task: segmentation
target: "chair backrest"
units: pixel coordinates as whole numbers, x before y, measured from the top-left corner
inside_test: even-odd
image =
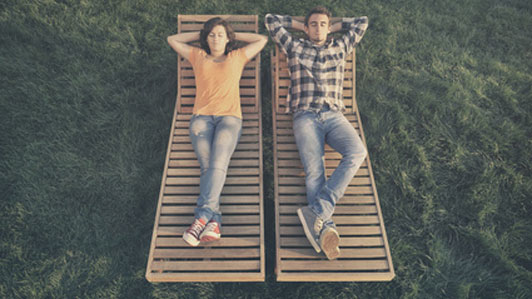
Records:
[[[272,68],[273,79],[276,82],[272,82],[273,87],[272,94],[275,101],[274,107],[278,113],[285,113],[287,106],[287,97],[290,84],[290,75],[286,56],[276,45],[275,50],[272,54],[272,61],[274,61]],[[346,63],[344,72],[343,93],[343,98],[346,109],[345,113],[355,113],[356,105],[353,105],[356,97],[355,92],[356,58],[355,48],[352,53],[346,57]],[[341,18],[336,17],[331,19],[331,22],[341,21]],[[293,17],[294,19],[302,22],[304,18],[299,16],[297,17]]]
[[[201,30],[205,21],[213,17],[220,17],[226,20],[233,28],[237,32],[245,32],[258,33],[258,17],[255,15],[247,15],[243,16],[233,15],[178,15],[178,33],[188,32]],[[260,78],[260,54],[259,54],[245,66],[240,82],[240,90],[242,113],[251,112],[258,112],[258,100],[260,96],[260,84],[256,84]],[[192,113],[196,93],[194,73],[191,64],[180,55],[178,55],[177,64],[177,112],[187,114]],[[192,44],[199,47],[199,42],[196,42]]]

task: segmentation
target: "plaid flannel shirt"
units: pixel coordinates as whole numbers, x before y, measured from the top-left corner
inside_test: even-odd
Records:
[[[292,34],[286,30],[292,27],[292,17],[268,14],[265,17],[265,25],[271,37],[288,57],[288,62],[291,79],[288,98],[289,104],[287,108],[293,113],[298,111],[305,110],[319,111],[326,102],[330,109],[336,111],[346,110],[343,101],[343,87],[345,59],[362,38],[368,25],[368,17],[352,18],[342,18],[342,30],[348,31],[339,38],[335,38],[328,41],[322,46],[318,46],[309,40],[292,38]]]

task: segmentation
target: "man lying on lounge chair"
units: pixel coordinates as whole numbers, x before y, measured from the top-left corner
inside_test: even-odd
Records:
[[[320,6],[313,8],[307,15],[303,24],[288,16],[267,14],[265,18],[266,27],[272,38],[287,56],[291,78],[288,107],[293,114],[293,129],[300,156],[306,175],[306,189],[308,206],[298,209],[297,213],[302,224],[307,238],[317,252],[323,250],[329,260],[336,259],[340,253],[339,244],[340,238],[332,218],[336,202],[342,197],[349,183],[365,159],[367,152],[360,138],[352,126],[342,113],[345,108],[342,97],[345,59],[362,38],[368,25],[368,17],[352,18],[345,18],[340,22],[330,25],[330,13],[326,8]],[[325,176],[324,151],[325,142],[342,155],[342,160],[328,180]],[[290,28],[303,31],[307,34],[308,39],[296,39],[286,30]],[[346,31],[340,38],[327,39],[329,32]]]

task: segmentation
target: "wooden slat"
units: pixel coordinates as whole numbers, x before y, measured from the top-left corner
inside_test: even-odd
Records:
[[[234,24],[232,25],[233,29],[243,32],[253,32],[255,27],[254,24]],[[181,28],[182,32],[199,31],[203,28],[203,24],[182,24]]]
[[[375,197],[372,195],[354,195],[350,196],[344,196],[337,204],[368,204],[375,203]],[[283,204],[307,204],[307,200],[305,195],[295,195],[292,194],[288,195],[278,195],[279,201]]]
[[[223,224],[221,225],[240,225],[259,224],[260,220],[260,215],[251,215],[253,216],[245,215],[244,216],[238,215],[230,215],[228,216],[223,216],[222,220]],[[190,225],[194,219],[194,215],[184,216],[164,216],[161,212],[159,219],[159,225]]]
[[[287,151],[298,152],[297,147],[298,146],[294,143],[278,143],[276,147],[277,148],[279,152]],[[325,145],[325,151],[326,153],[335,151],[328,145]]]
[[[254,96],[256,92],[255,90],[249,90],[245,91],[245,90],[240,94],[241,96],[241,104],[243,107],[256,105],[255,104],[256,100]],[[186,106],[193,106],[193,105],[195,101],[194,95],[195,97],[195,93],[188,94],[191,91],[187,90],[187,95],[191,97],[186,98],[183,97],[181,101],[181,105]]]
[[[217,282],[231,282],[235,281],[242,282],[248,282],[263,281],[264,277],[263,273],[259,272],[240,272],[236,271],[232,272],[217,272],[213,273],[207,272],[179,272],[174,271],[170,272],[150,272],[146,274],[146,278],[150,281],[163,282],[174,282],[178,281],[195,282],[201,282],[212,281],[215,276]]]
[[[234,22],[248,22],[257,25],[256,20],[256,16],[254,15],[201,15],[197,14],[199,15],[178,15],[178,17],[181,21],[182,23],[189,22],[203,23],[214,17],[219,17],[231,23]]]
[[[373,205],[337,205],[335,209],[335,215],[344,214],[376,214],[378,209]],[[301,207],[298,205],[282,205],[279,209],[279,214],[291,214],[295,215],[297,209]]]
[[[193,110],[193,106],[183,105],[179,108],[182,109],[178,112],[185,114],[192,114]],[[251,107],[242,105],[241,109],[243,113],[248,113],[252,112],[256,110],[256,105]]]
[[[237,195],[231,194],[233,195],[222,195],[220,199],[221,204],[248,204],[253,203],[260,204],[260,197],[257,195],[252,196],[248,195]],[[167,204],[195,204],[197,201],[197,195],[163,195],[162,198],[162,203]]]
[[[375,224],[379,224],[378,216],[341,216],[333,215],[332,220],[338,225],[360,225]],[[281,224],[290,225],[300,224],[300,221],[296,215],[290,216],[283,215],[279,215],[280,222]]]
[[[171,145],[171,148],[172,152],[181,152],[185,151],[186,152],[190,152],[194,150],[192,144],[190,143],[176,143]],[[235,152],[250,150],[259,150],[259,148],[258,143],[238,143]]]
[[[373,225],[374,226],[367,225],[363,226],[357,225],[352,225],[350,226],[338,226],[337,229],[340,235],[358,235],[362,236],[375,235],[380,235],[382,232],[379,226]],[[281,227],[279,233],[282,235],[293,235],[291,236],[297,235],[304,236],[303,228],[298,223],[297,225],[291,226],[286,225]]]
[[[258,127],[243,127],[242,130],[242,135],[250,135],[250,134],[254,135],[258,134]],[[183,135],[185,136],[189,136],[189,132],[188,128],[186,129],[175,129],[173,133],[174,133],[175,136]]]
[[[281,180],[279,184],[282,185],[294,185],[305,186],[305,177],[299,176],[297,177],[285,177]],[[354,186],[363,185],[367,185],[371,184],[371,182],[370,178],[366,176],[361,176],[363,177],[356,177],[351,181],[351,185]]]
[[[295,144],[295,139],[293,135],[293,134],[291,135],[279,135],[278,138],[279,143],[283,144]],[[360,134],[359,135],[360,137]]]
[[[257,135],[244,135],[243,137],[242,135],[239,141],[239,142],[244,143],[254,143],[258,142],[259,138]],[[190,141],[189,136],[173,136],[172,140],[174,144],[175,143],[190,143]]]
[[[364,260],[348,261],[344,260],[324,261],[311,261],[308,260],[304,261],[284,261],[281,263],[281,267],[288,271],[298,270],[307,272],[308,271],[346,271],[369,270],[373,271],[378,270],[389,270],[388,264],[386,260]],[[326,274],[329,275],[334,275],[332,274]]]
[[[180,178],[172,177],[168,177],[166,181],[166,185],[181,185],[185,186],[190,185],[199,185],[200,181],[200,177],[184,177],[186,178],[178,177]],[[230,177],[226,178],[225,185],[246,185],[259,184],[259,178],[256,176],[249,177]]]
[[[189,124],[194,103],[195,92],[195,81],[193,69],[190,63],[178,55],[177,66],[177,96],[165,163],[146,273],[146,277],[150,282],[193,281],[265,281],[265,258],[263,217],[262,136],[260,93],[260,53],[245,66],[240,83],[241,104],[243,115],[243,126],[242,135],[231,159],[225,184],[220,199],[220,210],[222,214],[221,239],[215,242],[201,244],[197,247],[191,247],[182,240],[182,235],[192,222],[199,192],[200,169],[189,136]],[[238,32],[258,32],[258,16],[222,15],[233,27]],[[178,15],[178,32],[183,32],[200,29],[205,21],[214,15]]]
[[[255,158],[259,155],[257,151],[235,151],[233,154],[232,158],[234,159],[249,158]],[[195,159],[196,157],[195,153],[193,152],[171,152],[170,157],[172,159]]]
[[[245,235],[260,235],[259,226],[255,225],[249,225],[227,226],[223,225],[221,231],[224,236]],[[158,234],[160,236],[182,236],[182,235],[188,227],[188,224],[180,226],[176,225],[172,226],[163,226],[159,227]]]
[[[288,94],[288,90],[286,89],[280,89],[279,91],[279,95],[282,96],[286,96]],[[344,97],[350,96],[352,93],[352,91],[347,89],[344,89],[342,94],[343,94]]]
[[[302,169],[303,167],[300,161],[297,157],[295,157],[291,159],[279,159],[281,158],[277,159],[282,162],[283,167],[297,167]],[[325,159],[325,167],[330,168],[336,169],[338,166],[340,162],[340,160],[335,160],[327,159],[327,156]],[[366,161],[362,163],[361,167],[363,167],[367,166],[367,162]]]
[[[306,187],[304,186],[284,186],[280,185],[278,188],[280,194],[305,194],[306,192]],[[348,187],[345,192],[345,194],[371,194],[373,190],[372,190],[371,186],[359,186],[355,187]]]
[[[290,165],[285,166],[290,168],[281,167],[279,166],[276,173],[280,176],[285,177],[289,176],[304,177],[304,171],[302,166],[300,162],[296,162],[298,163],[290,163]],[[355,178],[360,177],[365,177],[369,175],[369,170],[366,168],[361,167],[355,175]],[[327,177],[329,177],[333,173],[335,169],[333,168],[328,168],[327,167],[326,172]],[[284,164],[282,165],[288,164],[283,161],[284,160],[279,159],[280,163]]]
[[[230,270],[236,270],[243,271],[254,270],[258,269],[260,265],[259,261],[253,260],[255,261],[242,260],[236,261],[231,260],[227,261],[180,261],[176,262],[170,261],[166,261],[162,262],[158,261],[154,261],[152,268],[155,271],[161,271],[166,270],[190,272],[195,271],[212,271],[221,270],[225,271]]]
[[[182,257],[199,259],[208,258],[249,258],[258,257],[260,253],[259,248],[232,248],[229,250],[222,248],[200,247],[202,248],[190,248],[168,249],[156,249],[154,253],[154,258],[159,259],[184,259]],[[370,256],[369,253],[365,255]]]
[[[243,113],[243,125],[246,126],[246,123],[250,121],[256,121],[259,119],[259,115],[256,113]],[[180,113],[175,115],[176,117],[175,122],[180,122],[184,121],[188,123],[190,120],[192,116],[191,114]]]
[[[386,251],[382,248],[342,248],[341,254],[341,258],[351,258],[355,259],[366,258],[386,258]],[[315,250],[312,248],[281,248],[281,254],[284,258],[291,259],[310,259],[314,260],[319,259],[325,259],[321,256],[317,256]]]
[[[222,191],[222,195],[235,194],[258,194],[260,187],[258,186],[229,186],[225,185]],[[195,194],[193,195],[199,194],[199,186],[183,186],[175,187],[171,186],[167,186],[164,190],[164,194]]]
[[[289,271],[284,271],[281,276],[277,276],[277,281],[288,282],[313,281],[344,282],[357,281],[359,282],[372,281],[389,281],[393,279],[395,275],[392,267],[387,271],[370,271],[348,272],[329,271],[325,272],[321,272],[317,271],[313,272]]]
[[[194,168],[175,168],[169,167],[167,173],[168,176],[190,176],[188,177],[196,176],[200,176],[200,170],[199,164]],[[230,178],[232,176],[259,176],[259,170],[256,168],[232,167],[230,167],[227,172],[227,176]]]
[[[354,246],[359,247],[366,247],[383,246],[382,238],[378,237],[349,237],[341,236],[339,247],[345,247],[349,246],[354,247]],[[281,242],[280,247],[292,247],[296,246],[298,247],[303,246],[310,247],[310,244],[305,236],[297,237],[290,237],[286,236],[281,238]]]
[[[369,157],[367,157],[349,185],[344,196],[338,201],[333,218],[341,237],[340,244],[340,257],[336,260],[330,261],[322,254],[317,254],[308,241],[296,213],[297,209],[307,204],[305,182],[305,174],[299,158],[299,154],[294,138],[291,115],[284,113],[290,80],[286,59],[276,47],[271,59],[272,87],[274,171],[276,248],[276,273],[278,281],[385,281],[393,279],[394,272]],[[343,95],[346,108],[345,116],[365,143],[365,139],[355,99],[355,53],[349,55],[345,70]],[[327,177],[331,176],[343,157],[326,145],[324,157]]]
[[[256,205],[221,205],[220,210],[222,214],[259,214],[259,207]],[[161,210],[161,214],[193,214],[196,207],[194,204],[189,206],[163,206]]]
[[[241,88],[240,98],[240,102],[242,107],[254,106],[256,102],[256,100],[255,96],[256,90]],[[195,101],[195,93],[193,90],[189,89],[183,89],[183,93],[186,98],[184,97],[181,98],[181,103],[179,103],[183,106],[193,106]],[[247,111],[244,108],[243,111]]]
[[[241,247],[260,246],[260,239],[257,237],[230,237],[228,238],[223,236],[220,240],[214,242],[204,243],[200,243],[197,247],[206,247],[204,246],[213,247]],[[156,243],[157,247],[178,247],[191,248],[181,237],[177,238],[167,237],[161,237],[163,238],[158,238]]]
[[[230,162],[229,167],[258,167],[259,165],[259,159],[246,159],[238,160],[232,159]],[[195,167],[199,168],[199,162],[196,160],[178,160],[180,159],[174,160],[174,159],[169,161],[169,167]]]

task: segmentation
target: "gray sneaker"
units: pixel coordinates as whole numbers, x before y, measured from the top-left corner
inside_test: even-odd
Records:
[[[329,260],[333,260],[337,258],[340,254],[339,244],[340,238],[338,233],[334,226],[326,226],[323,230],[320,235],[319,242],[321,248]]]
[[[310,209],[311,208],[307,206],[297,210],[297,213],[300,220],[304,229],[305,234],[307,238],[317,253],[322,252],[318,243],[318,239],[320,235],[321,230],[323,226],[323,221]]]

